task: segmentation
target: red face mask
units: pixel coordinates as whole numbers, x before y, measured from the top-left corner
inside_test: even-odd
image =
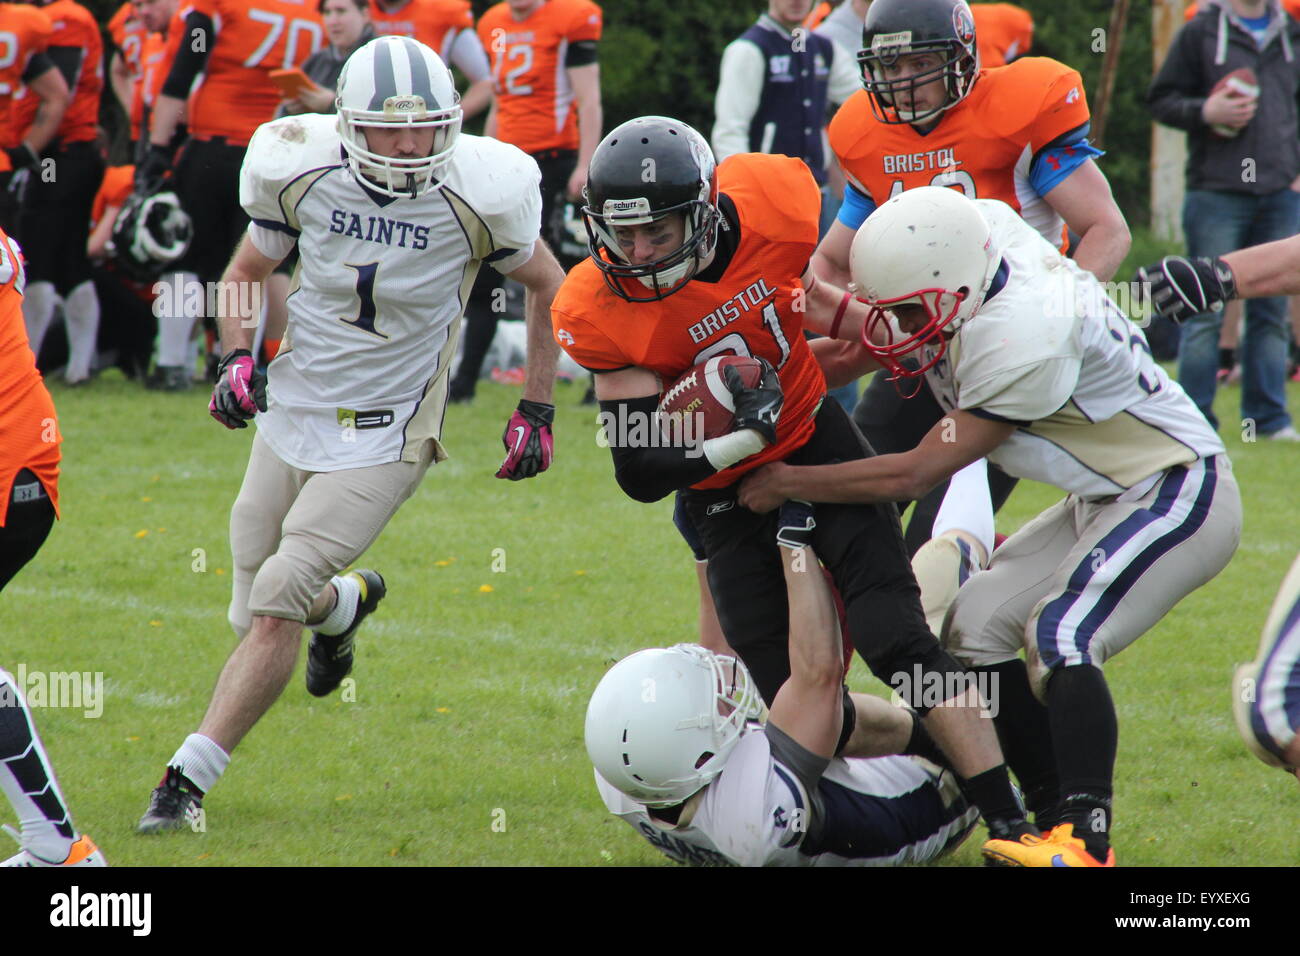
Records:
[[[863,328],[863,346],[880,364],[892,373],[890,381],[921,376],[941,360],[946,351],[947,341],[943,333],[953,321],[967,293],[935,288],[916,291],[906,296],[870,301],[862,300],[871,307]],[[890,306],[918,300],[929,318],[922,328],[899,341],[894,341],[894,328],[890,320]],[[928,344],[936,345],[936,353],[928,362],[914,369],[904,366],[899,360]],[[885,343],[879,346],[873,341],[878,328]]]

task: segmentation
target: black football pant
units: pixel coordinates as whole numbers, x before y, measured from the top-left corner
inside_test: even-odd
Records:
[[[173,173],[173,186],[182,207],[191,218],[193,239],[184,257],[173,267],[174,271],[194,272],[203,283],[219,281],[250,221],[239,201],[239,177],[247,146],[228,144],[222,136],[208,140],[191,139],[182,148]]]
[[[863,505],[817,503],[813,545],[820,560],[829,569],[846,606],[849,630],[854,647],[877,677],[909,696],[907,688],[923,689],[914,668],[920,666],[920,674],[959,672],[963,669],[942,650],[926,624],[894,504]],[[687,490],[681,494],[689,517],[702,540],[708,563],[709,584],[724,634],[752,674],[765,700],[770,704],[789,674],[787,590],[776,540],[777,512],[758,515],[738,505],[735,486],[713,490]],[[869,457],[872,453],[839,403],[823,400],[812,439],[784,460],[791,465],[826,464]]]
[[[0,591],[31,560],[43,544],[51,530],[55,516],[53,505],[37,477],[28,469],[21,469],[16,476],[12,487],[4,526],[0,528]]]
[[[64,296],[91,278],[91,267],[87,252],[87,245],[92,207],[104,174],[104,163],[95,142],[85,141],[50,147],[42,157],[42,164],[28,171],[18,222],[17,238],[23,249],[28,284],[46,280],[53,284],[58,294]]]
[[[465,338],[461,361],[451,387],[453,396],[472,395],[481,372],[483,362],[495,336],[500,313],[504,277],[490,266],[485,265],[480,270],[468,298],[466,309]],[[542,199],[541,236],[554,249],[558,248],[557,237],[552,234],[551,226],[557,205],[564,202],[564,193],[576,164],[577,152],[569,150],[556,150],[547,153],[533,154],[541,172],[540,186]],[[576,263],[572,260],[561,259],[560,264],[566,272]]]
[[[882,371],[872,376],[853,413],[853,420],[877,454],[905,453],[918,446],[922,439],[945,415],[925,381],[909,380],[898,383],[905,392],[916,388],[915,394],[905,399],[888,379],[888,372]],[[934,522],[949,486],[947,479],[916,503],[908,524],[905,539],[909,555],[914,556],[917,550],[931,538]],[[991,463],[988,467],[988,480],[994,513],[1002,507],[1018,480]],[[900,513],[907,508],[908,501],[897,502]]]

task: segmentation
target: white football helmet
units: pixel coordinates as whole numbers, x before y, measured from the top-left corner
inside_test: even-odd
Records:
[[[450,71],[432,49],[405,36],[382,36],[367,43],[354,52],[343,66],[337,89],[338,128],[352,173],[374,190],[395,197],[417,197],[435,186],[451,158],[462,125],[462,108]],[[386,156],[370,148],[364,129],[395,126],[436,129],[432,149],[427,156],[403,159]]]
[[[857,232],[850,250],[850,269],[858,298],[872,307],[863,329],[863,346],[897,378],[918,376],[938,363],[946,350],[945,333],[954,332],[980,308],[1001,263],[1001,253],[994,245],[989,225],[975,204],[956,189],[927,185],[902,192],[876,209]],[[925,326],[908,336],[891,320],[890,307],[902,304],[920,304],[929,317]],[[927,344],[934,344],[937,353],[922,367],[909,369],[898,360]],[[875,332],[882,331],[885,345],[874,343]]]
[[[642,650],[622,660],[605,674],[592,696],[586,715],[585,734],[587,749],[595,768],[606,781],[635,801],[651,808],[678,805],[712,781],[722,770],[730,752],[740,738],[747,721],[760,717],[763,703],[745,666],[734,658],[713,653],[697,645],[680,644],[673,647]]]
[[[115,220],[107,250],[122,271],[138,281],[151,281],[182,257],[189,248],[193,231],[192,222],[174,192],[166,191],[150,195],[134,194],[125,201]]]

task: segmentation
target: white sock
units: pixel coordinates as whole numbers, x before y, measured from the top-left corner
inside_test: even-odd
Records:
[[[68,381],[76,382],[90,377],[100,319],[100,306],[93,282],[88,280],[75,287],[65,298],[65,320],[68,334],[70,355],[65,376]]]
[[[981,458],[965,467],[951,477],[948,489],[936,517],[931,536],[936,538],[951,530],[959,530],[965,532],[983,545],[985,562],[992,551],[994,540],[994,522],[992,505],[987,476],[987,464],[985,459]]]
[[[198,283],[198,276],[193,273],[176,273],[162,278],[167,288],[156,304],[159,323],[158,366],[193,368],[193,351],[190,346],[192,330],[196,316],[192,314],[194,304],[186,294],[191,288],[190,283]],[[206,307],[198,303],[200,309]]]
[[[190,734],[173,756],[168,765],[179,769],[181,773],[205,794],[213,787],[227,768],[230,757],[221,747],[209,738],[197,733]]]
[[[330,582],[335,588],[337,597],[334,607],[324,620],[312,628],[323,634],[332,636],[342,634],[352,625],[360,599],[360,586],[356,579],[349,575],[344,577],[334,576]]]
[[[39,281],[27,285],[22,305],[23,315],[29,342],[34,354],[39,356],[44,337],[53,319],[57,300],[57,296],[53,283],[45,281]]]
[[[23,849],[46,861],[57,863],[66,859],[77,834],[47,755],[33,722],[26,702],[17,683],[9,673],[0,668],[0,786],[18,816]]]

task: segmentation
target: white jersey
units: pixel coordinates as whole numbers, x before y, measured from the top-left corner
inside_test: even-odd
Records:
[[[1168,468],[1225,452],[1221,440],[1183,390],[1153,359],[1141,329],[1127,319],[1093,276],[1062,255],[1002,202],[976,200],[1007,266],[991,287],[995,291],[950,340],[945,358],[925,374],[929,385],[941,406],[1013,422],[1021,426],[987,457],[1014,476],[1042,481],[1083,497],[1115,496],[1143,484]],[[925,347],[926,362],[934,356],[933,346]]]
[[[653,819],[644,806],[631,800],[595,773],[597,786],[606,806],[673,861],[698,866],[885,866],[928,861],[959,845],[978,820],[978,811],[964,802],[951,775],[933,773],[920,762],[908,757],[832,759],[812,796],[795,772],[773,757],[770,740],[759,725],[751,725],[728,757],[723,770],[704,791],[693,816],[684,827]]]
[[[284,246],[268,251],[270,230],[296,238],[301,260],[288,301],[289,323],[280,351],[268,370],[268,411],[255,417],[266,443],[288,464],[308,471],[330,471],[417,458],[425,440],[434,440],[436,461],[448,457],[440,441],[448,381],[466,298],[482,261],[509,272],[528,261],[540,232],[540,174],[535,160],[516,148],[492,139],[461,134],[441,184],[418,198],[391,198],[364,189],[348,169],[332,114],[303,114],[266,123],[253,135],[241,173],[240,201],[254,222],[249,232],[266,256],[283,256]]]

